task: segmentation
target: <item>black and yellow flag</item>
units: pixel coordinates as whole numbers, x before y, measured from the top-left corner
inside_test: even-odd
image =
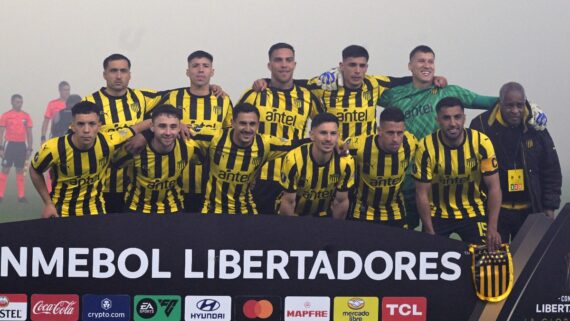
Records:
[[[469,251],[472,255],[472,272],[475,290],[479,299],[491,302],[498,302],[504,300],[510,293],[512,289],[514,281],[514,277],[512,257],[509,248],[508,244],[502,244],[499,250],[492,252],[488,252],[486,246],[476,245],[470,245]]]

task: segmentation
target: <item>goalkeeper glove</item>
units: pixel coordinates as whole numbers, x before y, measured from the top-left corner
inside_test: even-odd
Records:
[[[538,131],[542,131],[542,130],[546,129],[547,119],[546,113],[545,113],[540,109],[538,105],[534,103],[530,103],[531,109],[531,116],[529,120],[528,119],[528,124]]]
[[[343,79],[338,67],[335,67],[321,74],[318,78],[317,85],[321,87],[321,89],[329,91],[337,90],[339,86],[343,86]]]

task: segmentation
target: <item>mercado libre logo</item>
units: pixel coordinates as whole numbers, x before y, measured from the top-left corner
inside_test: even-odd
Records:
[[[378,297],[361,297],[354,296],[350,297],[334,297],[333,321],[352,321],[356,320],[363,321],[375,321],[379,320],[379,301]]]
[[[281,320],[282,308],[280,297],[268,296],[267,297],[261,296],[255,296],[251,297],[236,297],[234,305],[236,320],[239,321],[263,320],[268,321],[277,321]]]

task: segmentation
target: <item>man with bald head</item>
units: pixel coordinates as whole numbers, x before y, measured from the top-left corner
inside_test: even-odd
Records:
[[[562,177],[558,156],[552,139],[547,130],[538,131],[527,125],[527,121],[531,115],[530,105],[526,98],[525,90],[521,84],[514,82],[510,82],[503,85],[500,90],[499,100],[494,108],[476,117],[471,123],[470,127],[486,134],[491,140],[495,148],[499,169],[500,182],[502,193],[502,202],[499,217],[498,229],[503,241],[509,241],[514,237],[529,214],[542,212],[550,218],[554,218],[554,210],[559,208],[560,201]]]

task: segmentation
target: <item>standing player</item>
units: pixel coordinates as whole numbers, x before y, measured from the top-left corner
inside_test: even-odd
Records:
[[[84,100],[92,102],[99,106],[102,111],[102,122],[101,131],[105,133],[109,133],[123,129],[143,121],[145,114],[149,112],[160,100],[160,96],[153,92],[134,89],[128,87],[131,75],[131,64],[129,59],[123,55],[119,54],[112,54],[104,60],[103,65],[104,69],[103,76],[106,81],[106,86],[91,95],[84,98]],[[110,166],[106,174],[108,178],[104,191],[105,202],[107,207],[105,212],[110,213],[121,212],[124,208],[124,193],[129,182],[128,169],[118,168],[114,166]],[[147,125],[151,125],[149,120]]]
[[[66,81],[61,81],[58,86],[59,94],[59,98],[54,99],[49,102],[46,108],[44,115],[44,119],[42,124],[41,133],[41,138],[40,140],[42,145],[46,140],[46,136],[51,122],[53,118],[58,112],[66,107],[66,102],[70,94],[70,84]]]
[[[12,109],[4,114],[0,117],[0,158],[2,158],[2,170],[0,173],[0,201],[4,198],[7,177],[12,166],[16,167],[16,178],[18,193],[18,201],[24,204],[28,202],[25,196],[24,169],[25,163],[30,157],[32,150],[33,141],[32,130],[32,121],[28,113],[22,111],[23,101],[23,97],[18,94],[14,94],[11,98]]]
[[[30,177],[44,204],[41,216],[45,218],[105,214],[105,201],[102,192],[105,182],[105,172],[109,165],[112,156],[118,145],[122,143],[144,128],[143,123],[127,128],[108,133],[100,133],[100,108],[93,103],[85,101],[77,104],[72,108],[73,120],[71,127],[72,133],[64,136],[51,139],[45,142],[34,157],[30,171]],[[43,173],[50,168],[54,175],[54,186],[52,192],[48,192]]]
[[[188,67],[186,73],[190,80],[190,87],[181,88],[168,91],[163,96],[163,102],[173,105],[182,110],[182,116],[181,123],[187,125],[200,128],[205,127],[216,129],[231,127],[232,113],[232,104],[228,95],[222,96],[211,93],[210,79],[214,75],[213,56],[205,51],[195,51],[188,56]],[[182,178],[184,194],[184,211],[195,213],[200,211],[204,202],[204,190],[208,175],[208,168],[195,158],[185,169]]]
[[[289,142],[282,138],[258,134],[260,114],[255,106],[245,103],[241,103],[236,105],[233,111],[232,128],[213,131],[208,128],[203,129],[193,137],[199,151],[209,159],[209,178],[207,182],[204,205],[201,213],[230,214],[259,214],[257,207],[252,195],[251,189],[257,174],[265,163],[283,156],[290,150],[304,141]]]
[[[377,134],[371,135],[364,135],[350,139],[350,152],[354,155],[358,169],[358,175],[357,194],[352,219],[373,222],[407,229],[406,210],[401,193],[401,188],[407,169],[410,165],[416,149],[417,141],[414,135],[405,131],[404,116],[403,112],[397,108],[389,107],[382,111]]]
[[[501,201],[501,190],[497,171],[498,167],[492,143],[486,135],[477,131],[464,128],[465,118],[463,103],[457,97],[446,97],[436,104],[437,119],[440,129],[420,141],[416,153],[412,175],[416,180],[416,199],[424,230],[428,233],[448,236],[455,231],[464,242],[479,244],[487,243],[488,249],[492,252],[500,246],[501,238],[497,231],[498,218]],[[488,189],[487,207],[484,204],[485,194],[481,189],[481,176]],[[488,224],[484,222],[486,215]]]
[[[364,135],[372,135],[376,129],[376,106],[383,94],[393,87],[410,82],[411,78],[397,78],[385,76],[371,76],[366,74],[368,67],[369,53],[363,46],[352,45],[345,48],[342,52],[342,61],[339,65],[339,70],[344,80],[343,85],[333,90],[322,90],[319,77],[312,78],[308,84],[312,91],[323,101],[326,111],[335,115],[339,120],[339,136],[343,139]]]
[[[129,154],[124,146],[115,157],[115,162],[120,168],[129,164],[134,164],[134,178],[129,184],[125,197],[126,206],[128,211],[148,214],[153,213],[163,214],[168,213],[177,213],[183,210],[183,197],[179,179],[187,165],[194,152],[193,141],[180,139],[179,137],[182,114],[181,110],[171,105],[160,105],[153,109],[151,130],[152,137],[144,150],[136,155]]]
[[[345,219],[349,208],[348,189],[354,185],[354,161],[351,156],[340,157],[335,150],[338,138],[338,119],[330,113],[321,113],[312,119],[310,135],[312,143],[303,145],[289,152],[284,159],[281,174],[281,184],[284,189],[277,204],[279,204],[279,214],[293,216],[331,216],[336,219]]]
[[[279,137],[290,140],[303,138],[306,131],[308,117],[313,117],[322,111],[322,107],[318,98],[313,95],[308,89],[294,84],[293,75],[296,65],[294,48],[290,45],[285,43],[277,43],[270,47],[268,67],[271,73],[271,79],[268,87],[260,92],[249,90],[240,98],[240,103],[248,103],[256,106],[260,114],[259,133]],[[279,182],[280,178],[281,160],[276,160],[265,165],[261,171],[260,178],[256,181],[253,194],[260,213],[265,214],[275,214],[275,200],[283,190]]]

